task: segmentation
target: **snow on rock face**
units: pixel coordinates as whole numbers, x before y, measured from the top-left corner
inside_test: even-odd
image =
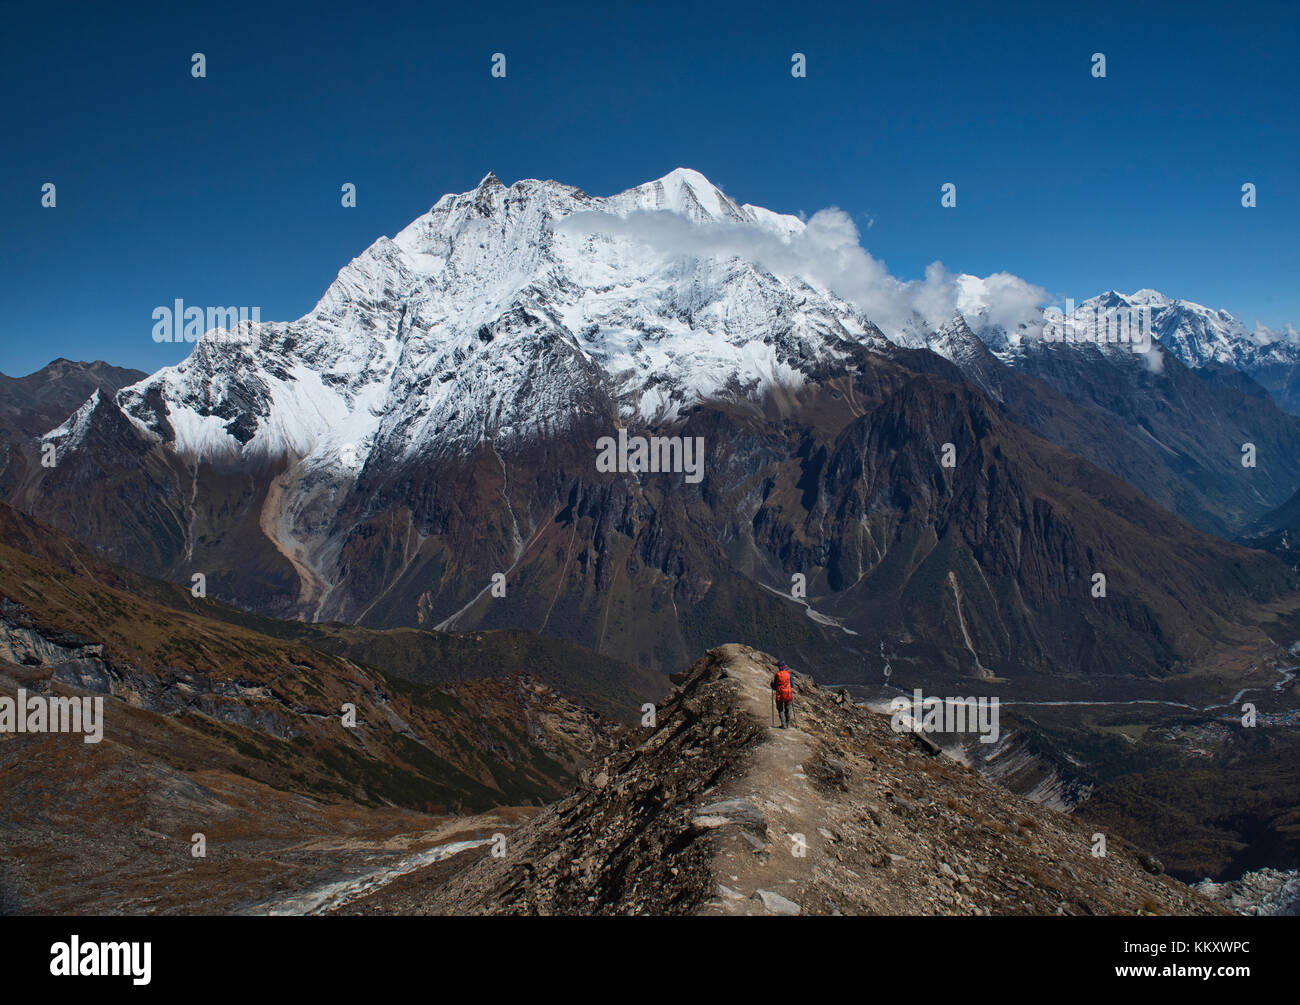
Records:
[[[884,336],[901,345],[928,348],[960,364],[978,355],[971,331],[1008,362],[1028,330],[1007,319],[1024,316],[1036,289],[1009,275],[936,279],[933,296],[919,287],[883,335],[860,308],[809,272],[810,248],[820,255],[818,275],[839,275],[835,263],[876,268],[860,247],[827,246],[817,224],[735,201],[697,172],[680,167],[662,178],[603,199],[553,181],[522,180],[508,187],[490,173],[470,192],[446,196],[392,238],[382,237],[342,269],[313,310],[295,322],[245,322],[236,333],[207,332],[187,359],[117,393],[116,403],[134,424],[191,460],[296,458],[309,468],[359,472],[371,459],[391,462],[564,431],[585,415],[671,422],[703,399],[759,395],[777,386],[798,386],[812,367],[843,358],[851,344],[879,347]],[[1119,302],[1152,307],[1161,343],[1194,366],[1211,359],[1258,367],[1269,360],[1300,360],[1293,340],[1254,336],[1230,316],[1143,290]],[[882,271],[881,288],[903,288]]]
[[[1080,303],[1068,312],[1065,352],[1081,348],[1119,366],[1144,365],[1155,374],[1163,371],[1166,353],[1189,367],[1227,366],[1255,379],[1285,411],[1300,415],[1300,400],[1292,383],[1300,373],[1300,335],[1291,325],[1278,332],[1259,325],[1252,331],[1229,312],[1170,297],[1149,288],[1125,295],[1110,291]],[[1054,315],[1051,338],[1046,339],[1043,323],[1007,327],[985,306],[983,293],[998,277],[983,280],[962,276],[962,313],[974,333],[1000,361],[1015,367],[1030,343],[1046,342],[1050,347],[1061,341],[1060,313]],[[961,365],[962,361],[944,350],[941,339],[925,330],[914,339]]]
[[[1188,301],[1170,298],[1156,290],[1142,289],[1126,296],[1113,290],[1083,301],[1070,314],[1085,330],[1090,316],[1106,316],[1126,312],[1149,316],[1153,338],[1163,348],[1189,367],[1198,368],[1217,362],[1251,374],[1269,365],[1295,366],[1300,363],[1300,340],[1293,328],[1278,333],[1261,325],[1252,331],[1229,312],[1210,308]],[[1018,339],[1008,337],[994,326],[984,329],[972,326],[995,349],[1013,348]],[[1131,353],[1131,347],[1101,344],[1100,348],[1109,353]]]
[[[1259,342],[1227,311],[1214,311],[1195,303],[1171,299],[1154,290],[1143,289],[1127,296],[1111,291],[1083,302],[1076,310],[1076,315],[1092,311],[1100,314],[1128,310],[1149,314],[1154,335],[1163,347],[1189,366],[1198,367],[1214,362],[1235,366],[1243,365],[1258,347]]]
[[[697,172],[679,168],[663,178],[602,200],[557,182],[524,180],[507,188],[491,173],[471,192],[446,196],[392,239],[382,238],[342,269],[311,313],[293,323],[245,323],[236,334],[209,331],[186,360],[120,392],[116,402],[135,424],[191,458],[309,458],[317,465],[337,465],[341,450],[358,470],[375,452],[398,459],[558,431],[604,404],[625,419],[672,420],[701,398],[762,393],[772,386],[798,384],[807,365],[843,354],[843,340],[860,341],[872,328],[854,307],[798,275],[777,275],[742,256],[704,246],[670,250],[646,236],[670,217],[696,227],[758,230],[778,241],[793,238],[805,226],[799,219],[736,203]]]
[[[100,405],[100,393],[97,388],[83,405],[61,425],[45,434],[44,441],[55,445],[56,457],[60,450],[66,451],[80,445],[89,429],[93,414]]]

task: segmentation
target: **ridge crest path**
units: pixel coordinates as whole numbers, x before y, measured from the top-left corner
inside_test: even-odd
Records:
[[[769,686],[776,658],[745,645],[729,644],[711,650],[673,680],[676,686],[660,705],[654,726],[626,731],[609,755],[580,771],[577,788],[514,831],[501,858],[475,848],[400,878],[344,907],[344,913],[422,914],[637,915],[1226,914],[1225,910],[1165,875],[1152,857],[1112,832],[1106,835],[1106,857],[1093,856],[1094,825],[1017,796],[912,735],[895,733],[888,717],[853,703],[845,690],[819,686],[796,666],[794,723],[787,731],[772,726]]]
[[[703,908],[702,914],[759,915],[784,912],[771,910],[757,891],[769,891],[797,904],[800,888],[813,878],[812,853],[800,857],[795,854],[797,840],[802,838],[806,848],[817,838],[816,821],[826,819],[825,808],[803,769],[814,753],[812,737],[799,726],[801,690],[810,684],[808,677],[796,676],[794,719],[787,730],[772,725],[770,680],[776,669],[745,646],[724,646],[721,651],[732,658],[727,668],[742,708],[767,727],[766,739],[755,748],[753,764],[742,779],[730,787],[738,798],[747,798],[763,811],[768,827],[767,851],[759,852],[745,839],[721,841],[715,864],[720,883],[741,897],[722,894]]]

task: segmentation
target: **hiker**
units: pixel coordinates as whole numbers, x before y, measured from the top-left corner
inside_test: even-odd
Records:
[[[780,728],[784,729],[789,727],[793,699],[792,676],[791,672],[784,661],[779,661],[776,673],[769,684],[773,693],[780,720]]]

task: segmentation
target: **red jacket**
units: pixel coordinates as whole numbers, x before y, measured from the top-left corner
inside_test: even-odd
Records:
[[[778,670],[771,683],[772,689],[776,691],[777,700],[783,702],[792,702],[793,694],[791,672],[787,669]]]

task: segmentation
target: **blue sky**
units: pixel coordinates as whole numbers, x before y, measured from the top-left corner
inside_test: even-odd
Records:
[[[263,4],[10,7],[0,52],[5,152],[0,161],[0,371],[25,374],[60,355],[152,369],[179,360],[190,347],[152,342],[152,310],[159,305],[259,305],[263,320],[296,319],[312,307],[340,268],[382,234],[393,234],[447,192],[470,189],[491,169],[508,184],[521,177],[555,178],[604,196],[681,167],[697,168],[736,199],[799,214],[837,205],[857,221],[864,246],[900,279],[920,278],[928,262],[979,275],[1005,270],[1076,301],[1104,290],[1152,287],[1276,326],[1300,320],[1297,5],[1282,3],[1096,5],[1063,11],[1052,4],[658,3],[620,11],[620,5]],[[958,185],[957,209],[940,208],[940,185]],[[808,78],[790,77],[792,52],[807,54]],[[1241,184],[1257,185],[1258,208],[1240,207]],[[340,207],[342,183],[357,184],[358,207]],[[207,55],[207,78],[191,78],[191,53]],[[1106,53],[1107,78],[1091,77],[1091,53]],[[507,78],[491,78],[492,53],[506,53]],[[43,183],[57,184],[57,208],[40,207]]]

